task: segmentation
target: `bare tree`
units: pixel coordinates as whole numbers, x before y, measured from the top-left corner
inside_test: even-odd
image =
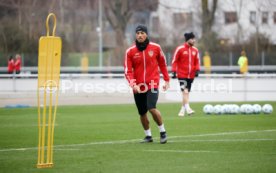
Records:
[[[210,3],[211,0],[201,0],[202,16],[202,35],[203,47],[208,50],[209,46],[209,39],[212,35],[212,27],[214,23],[215,17],[215,13],[217,8],[217,4],[218,0],[212,0],[212,2],[213,3]],[[208,4],[212,4],[211,9]]]
[[[158,2],[158,0],[150,0],[152,1],[142,0],[138,1],[134,0],[103,0],[103,4],[106,18],[112,27],[116,35],[116,39],[115,37],[116,43],[115,51],[114,53],[116,58],[118,59],[117,64],[121,64],[120,60],[123,56],[126,45],[126,41],[125,32],[127,25],[133,14],[133,12],[138,11],[152,10],[157,8]]]
[[[255,54],[254,58],[257,58],[259,56],[260,38],[260,25],[262,21],[257,20],[255,23],[255,26],[256,30],[254,43],[255,49]],[[269,4],[266,3],[268,2],[263,2],[255,1],[255,4],[257,8],[257,14],[261,14],[262,12],[262,10],[267,9],[269,8]]]
[[[119,60],[121,56],[122,58],[123,56],[124,48],[126,47],[125,40],[125,31],[127,24],[133,13],[130,8],[130,1],[126,0],[115,0],[111,1],[107,0],[104,0],[103,3],[105,14],[106,17],[113,29],[116,35],[116,46],[114,52],[115,58]],[[121,62],[117,62],[118,65]]]
[[[87,52],[97,50],[98,41],[96,28],[97,26],[98,4],[97,6],[98,0],[58,0],[60,1],[52,0],[45,1],[35,0],[0,0],[0,40],[0,50],[6,54],[17,52],[32,53],[36,57],[39,37],[45,35],[46,31],[45,26],[45,21],[48,13],[52,12],[56,14],[57,18],[57,26],[56,35],[63,37],[63,48],[67,47],[66,51],[71,52]],[[110,39],[116,40],[116,45],[115,52],[113,57],[117,58],[112,65],[121,65],[121,61],[126,45],[125,36],[126,28],[132,15],[136,11],[153,10],[157,8],[158,0],[153,0],[149,1],[145,0],[138,1],[134,0],[102,0],[103,2],[105,14],[103,17],[104,28],[108,22],[113,30],[116,36]],[[28,65],[36,65],[35,58],[30,58],[32,62]]]
[[[238,43],[243,44],[239,42],[240,38],[244,37],[245,33],[248,32],[249,27],[254,28],[255,28],[255,32],[250,35],[247,36],[249,36],[249,40],[244,44],[249,44],[246,46],[254,52],[254,53],[252,57],[251,56],[252,60],[257,62],[261,55],[260,51],[269,51],[270,47],[269,39],[269,35],[267,35],[263,32],[261,31],[264,24],[266,25],[266,29],[272,30],[271,26],[269,23],[269,12],[273,12],[276,5],[276,3],[273,1],[264,0],[264,1],[255,0],[250,2],[254,4],[255,8],[254,10],[250,10],[255,14],[255,19],[252,15],[252,20],[250,24],[251,25],[246,28],[242,28],[240,23],[238,19],[238,30],[237,37]],[[242,0],[241,0],[239,9],[242,10],[246,9],[249,11],[248,7],[244,3],[242,6]],[[266,16],[263,16],[266,12],[267,14],[266,18],[262,18]],[[242,46],[243,48],[244,50],[244,46]],[[249,0],[245,1],[248,2]],[[238,17],[240,17],[239,14]]]

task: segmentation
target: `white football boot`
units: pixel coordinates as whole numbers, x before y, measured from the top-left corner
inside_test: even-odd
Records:
[[[178,116],[182,117],[185,116],[185,110],[182,106],[181,109],[178,114]]]
[[[190,108],[187,109],[187,114],[190,115],[191,115],[196,112]]]

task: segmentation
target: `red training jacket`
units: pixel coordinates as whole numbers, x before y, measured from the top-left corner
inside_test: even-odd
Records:
[[[8,72],[11,73],[14,71],[14,60],[10,60],[9,62],[8,60]]]
[[[15,69],[16,71],[20,71],[21,65],[21,58],[17,58],[15,62]]]
[[[174,54],[172,62],[172,72],[176,72],[178,78],[184,78],[193,79],[195,76],[196,71],[199,71],[200,69],[200,62],[199,53],[197,48],[189,45],[188,43],[184,43],[184,44],[177,47]]]
[[[147,46],[147,48],[143,51],[139,51],[135,44],[126,50],[125,57],[125,62],[124,66],[125,72],[125,76],[129,83],[131,87],[135,85],[139,85],[141,90],[142,91],[146,91],[152,88],[158,88],[159,84],[160,76],[159,68],[162,73],[165,81],[169,81],[169,77],[167,69],[166,60],[166,59],[160,45],[152,42],[150,42]]]

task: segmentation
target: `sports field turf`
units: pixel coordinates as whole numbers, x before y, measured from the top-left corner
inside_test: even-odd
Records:
[[[274,108],[273,114],[267,115],[204,115],[202,111],[203,103],[193,103],[192,106],[196,112],[195,116],[178,118],[179,103],[171,104],[159,104],[158,107],[162,114],[168,134],[168,144],[159,144],[159,131],[151,119],[151,126],[155,142],[148,144],[140,144],[139,141],[145,137],[134,105],[67,106],[58,107],[55,132],[54,167],[50,169],[36,169],[38,136],[37,121],[37,108],[8,109],[0,108],[0,173],[30,173],[35,172],[80,173],[174,173],[275,173],[276,169],[276,116],[275,112],[276,102],[270,102]]]

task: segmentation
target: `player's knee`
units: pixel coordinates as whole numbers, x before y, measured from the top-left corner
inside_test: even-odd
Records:
[[[156,108],[150,108],[149,111],[151,114],[155,113],[156,112]]]
[[[189,92],[188,88],[185,88],[183,92],[185,93],[189,93]]]

